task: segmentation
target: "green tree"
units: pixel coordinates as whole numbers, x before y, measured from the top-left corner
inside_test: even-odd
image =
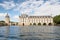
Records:
[[[54,23],[59,24],[60,24],[60,15],[58,15],[53,18]]]
[[[0,21],[1,22],[6,22],[4,21]]]
[[[6,21],[0,21],[0,26],[6,26],[8,25],[4,22]]]

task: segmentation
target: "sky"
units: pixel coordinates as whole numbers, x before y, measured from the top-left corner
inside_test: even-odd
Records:
[[[8,13],[10,17],[10,20],[16,22],[20,21],[19,20],[19,16],[22,14],[25,14],[38,16],[42,15],[40,16],[51,15],[53,16],[60,15],[60,0],[0,0],[0,21],[5,19],[6,14]]]

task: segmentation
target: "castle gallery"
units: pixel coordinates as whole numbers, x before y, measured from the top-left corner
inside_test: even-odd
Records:
[[[19,16],[19,20],[18,25],[22,26],[25,25],[53,25],[54,24],[53,21],[53,17],[51,16],[30,16],[26,14],[21,14],[23,15]],[[8,25],[12,24],[10,22],[10,18],[8,14],[5,16],[5,23],[10,24]]]

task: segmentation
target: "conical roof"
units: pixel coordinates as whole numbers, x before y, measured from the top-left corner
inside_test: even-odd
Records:
[[[9,17],[8,12],[5,17]]]

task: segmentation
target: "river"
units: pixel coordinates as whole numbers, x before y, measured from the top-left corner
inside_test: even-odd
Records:
[[[0,28],[0,40],[60,40],[60,26],[3,26],[1,27]]]

